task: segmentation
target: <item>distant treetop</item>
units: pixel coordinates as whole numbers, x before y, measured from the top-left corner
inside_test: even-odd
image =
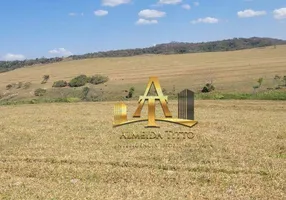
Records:
[[[181,54],[188,53],[209,52],[230,51],[248,49],[262,47],[281,45],[286,44],[285,40],[276,39],[270,38],[265,38],[254,37],[250,38],[236,38],[218,41],[206,42],[195,43],[177,42],[173,41],[169,43],[162,44],[158,44],[151,47],[145,48],[128,49],[107,51],[105,52],[99,52],[91,53],[80,55],[73,55],[68,57],[68,59],[73,60],[85,59],[89,58],[108,57],[124,57],[141,55],[148,54]],[[0,61],[0,73],[13,70],[19,68],[39,64],[47,64],[56,62],[60,62],[65,58],[36,58],[38,59],[19,61]]]

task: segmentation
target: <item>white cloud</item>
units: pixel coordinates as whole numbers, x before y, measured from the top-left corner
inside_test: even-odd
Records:
[[[94,11],[94,14],[97,16],[104,16],[108,14],[108,11],[104,10],[96,10],[98,11]]]
[[[181,7],[184,9],[190,10],[191,8],[191,6],[187,4],[183,4]]]
[[[238,17],[242,18],[246,18],[260,16],[268,14],[265,12],[267,11],[255,11],[251,9],[245,9],[247,10],[237,12]]]
[[[167,14],[166,13],[161,11],[155,10],[146,9],[144,10],[143,10],[138,13],[139,17],[144,18],[158,18],[163,17]]]
[[[177,4],[178,4],[182,2],[182,0],[159,0],[158,4],[174,4],[172,5]]]
[[[131,0],[102,0],[102,4],[103,6],[107,6],[114,7],[122,4],[126,4],[131,2]]]
[[[5,55],[5,57],[4,55],[2,59],[6,61],[22,60],[25,60],[26,59],[24,55],[20,54],[13,54],[9,53]]]
[[[76,16],[80,15],[83,16],[85,14],[83,13],[78,14],[80,13],[75,13],[71,12],[73,13],[69,13],[69,16]]]
[[[195,6],[199,6],[200,5],[199,2],[195,2],[193,3]]]
[[[214,24],[219,22],[219,19],[210,17],[205,17],[207,18],[200,18],[196,20],[191,21],[192,25],[193,24],[203,23]]]
[[[52,54],[57,54],[63,56],[68,56],[72,55],[72,52],[69,51],[64,48],[57,48],[59,49],[50,50],[49,53]]]
[[[158,24],[157,23],[159,22],[156,20],[149,20],[140,18],[136,23],[136,24],[141,25]]]
[[[286,7],[284,8],[277,9],[273,11],[274,17],[274,18],[279,20],[284,19],[286,19]]]

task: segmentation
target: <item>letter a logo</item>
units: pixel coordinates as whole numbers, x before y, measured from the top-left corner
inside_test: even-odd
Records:
[[[159,81],[157,77],[150,77],[147,87],[145,91],[144,96],[140,96],[138,103],[140,103],[139,104],[133,116],[134,117],[140,117],[143,106],[146,101],[148,102],[148,123],[147,127],[158,127],[155,122],[155,103],[156,101],[160,101],[164,114],[166,118],[172,118],[172,115],[169,110],[167,105],[168,101],[168,97],[163,95],[163,94]],[[148,96],[148,94],[152,86],[153,85],[157,94],[157,96]]]
[[[134,114],[133,113],[133,117],[138,119],[127,120],[127,105],[124,103],[119,103],[115,104],[114,109],[114,121],[113,126],[115,127],[132,123],[140,122],[144,121],[148,121],[147,128],[152,127],[156,128],[160,127],[156,124],[156,121],[160,121],[174,123],[190,127],[194,126],[198,122],[194,120],[194,93],[191,91],[186,89],[182,91],[178,94],[178,116],[181,118],[173,118],[173,117],[167,105],[168,103],[168,97],[163,94],[159,81],[157,77],[150,77],[144,95],[139,97],[138,106]],[[165,118],[156,118],[155,113],[155,105],[156,101],[159,101],[163,111]],[[148,118],[141,118],[141,113],[144,105],[146,101],[148,105]],[[153,96],[148,95],[152,87],[153,86],[155,90],[157,95]]]

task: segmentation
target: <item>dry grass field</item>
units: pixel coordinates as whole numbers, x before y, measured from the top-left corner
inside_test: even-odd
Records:
[[[79,199],[155,199],[241,199],[245,200],[256,199],[286,199],[286,123],[286,102],[258,101],[196,101],[195,116],[199,123],[191,129],[180,126],[162,122],[160,129],[144,129],[145,122],[116,128],[112,128],[113,112],[113,103],[85,103],[0,106],[0,199],[45,199],[56,200]],[[163,77],[170,76],[168,70],[149,63],[151,59],[157,59],[168,64],[161,55],[153,58],[149,57],[144,60],[137,58],[129,59],[104,59],[101,68],[94,59],[94,70],[83,65],[79,69],[74,61],[71,71],[63,67],[63,63],[51,65],[47,68],[29,68],[7,73],[6,84],[10,75],[19,73],[17,78],[35,80],[44,73],[50,73],[58,79],[65,77],[64,69],[68,77],[80,72],[96,73],[102,69],[109,73],[115,83],[116,75],[131,81],[136,74],[130,63],[137,63],[137,68],[147,66],[142,76],[145,80],[147,76],[153,73],[150,67],[166,73]],[[270,59],[266,53],[264,57],[249,60],[252,66],[261,73],[269,71],[273,73],[283,69],[282,57]],[[174,74],[191,76],[196,72],[191,66],[207,70],[206,61],[202,60],[193,64],[190,59],[181,60],[180,69],[172,68]],[[162,134],[162,139],[140,139],[134,140],[120,139],[121,133],[141,133],[151,131]],[[193,132],[193,137],[189,139],[167,139],[165,130]],[[228,70],[231,75],[239,77],[243,70],[249,71],[249,77],[253,70],[243,65],[240,59],[233,61],[235,67]],[[215,59],[220,68],[216,75],[232,63],[223,57],[217,58],[212,56],[208,61]],[[134,111],[137,102],[128,102],[129,115]],[[181,55],[182,59],[191,57],[200,60],[202,55]],[[116,64],[128,66],[122,70],[111,70]],[[176,102],[170,102],[170,109],[176,116]],[[276,68],[266,67],[266,63],[271,61]],[[235,51],[224,55],[236,55]],[[170,55],[169,66],[173,65]],[[186,69],[185,75],[179,70]],[[34,75],[28,74],[29,70],[33,71]],[[90,61],[77,61],[83,64]],[[63,71],[58,73],[57,66]],[[263,50],[252,50],[258,52]]]
[[[252,87],[261,76],[265,79],[261,89],[265,89],[268,87],[273,87],[273,79],[276,74],[282,76],[286,75],[286,46],[277,46],[276,50],[272,47],[228,52],[204,53],[173,55],[149,55],[121,58],[101,58],[62,62],[47,65],[27,67],[4,73],[0,73],[0,91],[6,91],[5,86],[12,83],[25,82],[32,82],[32,87],[28,90],[18,90],[14,92],[20,96],[33,96],[33,90],[40,87],[51,88],[54,81],[63,80],[68,81],[80,74],[92,75],[97,74],[103,74],[109,76],[110,80],[106,86],[99,86],[110,92],[119,91],[127,89],[128,90],[130,86],[134,86],[137,94],[141,94],[150,76],[158,76],[163,87],[169,91],[171,91],[174,85],[178,91],[187,88],[196,91],[201,88],[212,79],[218,91],[229,92],[252,92]],[[46,74],[50,75],[50,81],[46,84],[41,86],[42,77]]]

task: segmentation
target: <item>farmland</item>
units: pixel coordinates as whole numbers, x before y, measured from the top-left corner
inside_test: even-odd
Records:
[[[212,81],[216,88],[216,91],[228,93],[233,92],[246,93],[251,94],[254,86],[259,78],[263,78],[263,84],[259,90],[263,91],[276,86],[273,79],[275,75],[286,76],[286,60],[285,56],[286,50],[286,46],[281,45],[276,48],[270,47],[228,52],[197,53],[193,54],[167,55],[148,55],[119,58],[99,58],[80,60],[66,61],[52,64],[27,67],[18,69],[4,73],[0,73],[0,90],[3,96],[13,96],[11,100],[35,98],[33,91],[38,88],[43,88],[48,90],[47,97],[57,97],[61,96],[57,89],[52,89],[52,86],[55,81],[62,80],[68,81],[81,74],[85,74],[89,76],[96,74],[100,74],[108,76],[110,80],[106,84],[102,84],[95,86],[90,86],[96,93],[103,92],[107,100],[114,96],[125,97],[125,93],[121,92],[134,86],[136,99],[144,90],[150,76],[158,76],[162,86],[167,92],[171,92],[174,88],[178,92],[186,88],[199,92],[206,83]],[[13,89],[9,91],[5,88],[8,84],[17,83],[19,82],[32,84],[28,89]],[[43,85],[41,83],[43,75],[50,75],[49,81]]]
[[[0,199],[55,199],[59,200],[74,199],[217,199],[285,199],[286,159],[286,105],[286,101],[238,100],[195,100],[195,119],[199,123],[190,129],[182,126],[163,122],[157,122],[161,127],[157,129],[144,129],[146,121],[115,128],[112,127],[114,102],[108,101],[96,102],[56,103],[27,104],[0,106]],[[135,87],[135,96],[127,101],[129,119],[137,107],[138,96],[142,95],[150,76],[158,76],[161,85],[168,93],[175,88],[177,93],[186,88],[198,92],[205,83],[212,81],[216,87],[216,91],[245,93],[251,95],[258,78],[262,77],[264,81],[260,90],[264,91],[273,86],[274,75],[286,76],[286,46],[278,46],[240,51],[173,55],[149,55],[121,58],[101,58],[67,61],[45,65],[40,65],[22,68],[0,74],[0,94],[13,96],[12,100],[31,99],[35,98],[33,91],[37,88],[50,89],[49,95],[68,88],[52,88],[53,82],[60,80],[69,80],[81,74],[91,75],[102,74],[110,77],[106,84],[87,85],[97,91],[101,91],[109,97],[115,96],[124,97],[123,90],[127,90],[131,87]],[[123,134],[151,134],[161,135],[156,139],[124,139]],[[22,88],[6,89],[7,84],[29,81],[32,85],[26,89]],[[165,134],[169,132],[188,132],[192,137],[170,138]],[[177,118],[177,102],[173,99],[169,103],[170,110]],[[49,75],[51,79],[45,84],[41,84],[43,75]],[[162,117],[162,111],[157,103],[155,116]],[[147,114],[146,105],[143,110],[143,115]],[[75,93],[82,88],[71,89]]]
[[[196,101],[195,118],[200,122],[191,129],[176,125],[158,122],[161,128],[147,131],[153,131],[162,135],[162,139],[136,140],[120,139],[121,133],[143,133],[145,122],[116,128],[112,128],[113,112],[113,103],[109,102],[93,103],[51,104],[0,106],[0,199],[178,199],[285,199],[285,178],[286,134],[285,130],[286,102],[258,101],[206,101]],[[192,132],[194,136],[189,139],[167,139],[165,134],[166,130]],[[137,106],[136,102],[128,102],[129,118]],[[176,115],[176,102],[172,101],[169,104],[171,112]],[[158,115],[163,114],[158,111]]]

